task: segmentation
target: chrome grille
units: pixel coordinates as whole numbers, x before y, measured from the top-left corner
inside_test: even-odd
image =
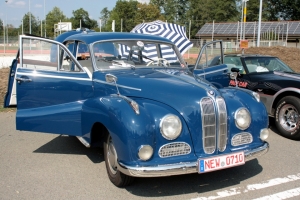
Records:
[[[227,131],[227,114],[226,105],[224,99],[221,97],[217,97],[216,102],[217,102],[218,114],[219,115],[218,119],[218,150],[222,152],[225,151],[228,138]]]
[[[174,143],[170,143],[162,146],[159,150],[159,156],[163,158],[168,157],[183,155],[189,154],[191,151],[191,146],[190,148],[189,144],[182,142],[178,142]]]
[[[202,134],[204,152],[208,154],[211,154],[215,152],[216,146],[216,119],[214,103],[212,99],[208,97],[201,99],[200,104],[202,116],[202,124],[203,136]]]
[[[231,142],[232,146],[236,146],[252,143],[253,139],[252,134],[247,132],[244,132],[234,135],[232,139],[231,138]]]

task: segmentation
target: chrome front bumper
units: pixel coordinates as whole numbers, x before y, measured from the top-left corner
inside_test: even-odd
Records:
[[[196,160],[195,162],[181,163],[172,164],[166,165],[161,165],[150,167],[133,167],[127,166],[121,163],[118,163],[118,170],[127,175],[135,177],[158,177],[176,175],[193,173],[197,173],[197,169],[198,163]],[[269,145],[266,141],[263,146],[247,151],[244,152],[245,156],[245,161],[248,161],[256,158],[267,153],[269,148]]]

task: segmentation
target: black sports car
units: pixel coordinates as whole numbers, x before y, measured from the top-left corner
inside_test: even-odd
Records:
[[[292,139],[300,139],[300,119],[299,115],[300,111],[300,74],[295,72],[287,65],[277,57],[261,55],[252,55],[230,54],[224,56],[224,62],[228,67],[228,71],[237,71],[238,75],[237,80],[229,80],[229,86],[236,86],[254,91],[260,94],[261,100],[266,106],[269,116],[274,117],[276,126],[282,136]],[[221,64],[220,56],[217,56],[206,63],[206,70],[211,69]],[[223,86],[225,86],[223,81]]]

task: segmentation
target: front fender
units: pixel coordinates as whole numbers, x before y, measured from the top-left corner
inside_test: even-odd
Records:
[[[229,110],[228,116],[231,120],[230,121],[234,122],[234,118],[236,110],[241,107],[243,107],[247,108],[250,113],[251,117],[251,124],[249,128],[243,131],[253,133],[256,137],[253,138],[253,142],[259,144],[261,143],[258,132],[259,134],[261,130],[261,129],[266,128],[268,127],[269,121],[268,114],[266,108],[262,102],[257,102],[257,101],[250,92],[245,92],[245,91],[238,88],[230,87],[222,89],[222,94],[224,97],[227,105],[227,109]],[[241,131],[241,130],[236,127],[235,123],[231,123],[229,128],[231,135],[232,136],[237,133]]]
[[[175,114],[182,119],[183,127],[183,134],[181,134],[181,140],[188,141],[191,145],[191,139],[187,128],[181,115],[174,109],[164,104],[155,101],[139,98],[134,100],[139,104],[140,114],[136,114],[130,105],[122,98],[115,96],[109,96],[98,99],[89,100],[84,103],[82,117],[83,131],[85,134],[89,134],[90,130],[94,123],[100,122],[107,128],[113,140],[118,156],[118,160],[125,164],[137,164],[140,162],[137,154],[141,145],[151,145],[155,152],[157,152],[160,146],[165,143],[170,142],[161,136],[159,126],[161,118],[167,114]],[[158,157],[156,154],[152,157]]]

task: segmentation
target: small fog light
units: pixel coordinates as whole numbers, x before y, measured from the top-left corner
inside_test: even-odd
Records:
[[[138,155],[141,160],[146,161],[148,160],[152,157],[153,153],[153,148],[149,145],[142,145],[139,150]]]
[[[262,129],[260,133],[260,139],[264,141],[268,138],[269,134],[269,129],[267,128],[263,129]]]

